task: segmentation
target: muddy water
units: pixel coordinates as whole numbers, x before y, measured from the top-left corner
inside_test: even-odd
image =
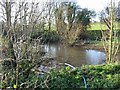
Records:
[[[101,64],[105,62],[105,54],[106,53],[95,50],[88,50],[78,47],[71,47],[58,44],[49,44],[41,46],[42,50],[42,51],[47,52],[45,55],[50,57],[54,57],[55,58],[55,62],[64,63],[68,63],[74,66],[81,66],[83,64],[90,64],[92,65]]]

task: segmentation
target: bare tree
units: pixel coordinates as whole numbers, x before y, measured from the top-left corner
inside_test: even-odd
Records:
[[[118,40],[117,29],[116,31],[117,27],[115,21],[116,23],[116,15],[115,2],[114,2],[111,0],[110,7],[107,7],[106,9],[106,13],[103,13],[102,15],[102,19],[105,24],[106,24],[108,30],[107,31],[108,34],[109,32],[108,39],[107,41],[106,35],[102,29],[103,40],[103,43],[106,54],[106,63],[115,63],[116,62],[115,58],[116,60],[116,56],[119,48]]]
[[[9,81],[13,82],[15,79],[15,83],[14,83],[16,87],[20,87],[19,81],[20,77],[24,74],[23,73],[30,75],[29,74],[28,72],[36,66],[37,66],[43,62],[44,60],[45,62],[45,58],[42,58],[40,52],[41,52],[40,45],[40,40],[38,39],[31,39],[31,34],[36,30],[38,22],[41,22],[41,20],[43,17],[43,11],[44,13],[46,7],[42,7],[42,8],[40,11],[39,4],[41,3],[35,2],[29,3],[25,1],[15,2],[14,2],[11,0],[7,0],[5,1],[3,0],[0,4],[2,7],[2,12],[3,16],[2,17],[4,21],[3,30],[7,32],[7,34],[2,38],[7,41],[8,41],[8,44],[5,44],[8,46],[7,49],[8,50],[12,49],[12,54],[11,54],[7,56],[3,59],[3,64],[4,68],[9,68],[7,69],[6,69],[2,72],[3,76],[3,81],[5,81],[5,84],[8,85],[9,85]],[[24,61],[29,61],[28,65],[29,64],[25,69],[23,69],[21,67],[21,63]],[[5,62],[10,63],[10,67],[6,66]],[[5,87],[10,87],[8,86],[7,86]],[[8,55],[7,51],[6,52]],[[21,72],[21,68],[22,70]],[[16,12],[13,12],[14,11]],[[13,65],[14,64],[16,65]]]

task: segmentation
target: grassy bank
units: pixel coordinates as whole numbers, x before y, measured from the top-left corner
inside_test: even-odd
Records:
[[[91,23],[90,26],[92,26],[87,29],[89,30],[106,30],[107,29],[107,25],[106,27],[105,23],[95,22],[97,23]],[[117,29],[120,29],[120,22],[114,22],[115,28],[115,29],[119,30]]]
[[[99,23],[101,22],[97,22],[95,23],[91,23],[89,28],[87,29],[90,30],[106,30],[107,28],[108,27],[104,24]]]

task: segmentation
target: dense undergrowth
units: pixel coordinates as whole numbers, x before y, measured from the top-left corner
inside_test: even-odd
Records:
[[[40,38],[42,43],[53,42],[58,42],[60,38],[56,31],[52,30],[51,31],[45,30],[43,31],[39,32],[41,31],[38,32],[34,32],[32,33],[31,38],[36,39],[38,38],[39,40]]]
[[[60,41],[60,36],[57,32],[53,30],[51,31],[46,30],[44,31],[38,32],[34,32],[31,34],[31,38],[34,39],[38,39],[36,38],[41,39],[41,42],[44,43],[52,42],[56,42]],[[101,41],[102,39],[102,35],[101,30],[86,30],[85,33],[86,36],[82,35],[82,36],[78,38],[84,39],[85,37],[86,40],[95,41]],[[108,31],[105,32],[105,29],[104,32],[106,36],[107,39],[108,37]],[[120,35],[120,31],[119,30],[117,31],[118,37]]]
[[[52,89],[57,89],[76,88],[85,88],[85,83],[84,78],[85,78],[87,85],[87,89],[94,88],[116,89],[120,89],[120,65],[110,64],[108,65],[94,65],[96,66],[91,65],[87,65],[80,67],[82,68],[77,68],[73,69],[69,67],[65,67],[61,69],[53,69],[43,75],[40,75],[36,74],[35,70],[24,73],[23,74],[19,76],[19,88],[41,88]],[[11,84],[7,85],[3,80],[2,84],[2,88],[13,87],[15,82],[13,78],[13,82],[11,81],[7,81]],[[24,67],[25,69],[25,64]]]
[[[49,84],[50,87],[53,88],[85,88],[84,81],[83,77],[85,77],[87,84],[87,88],[112,88],[116,89],[119,88],[120,90],[120,65],[114,65],[110,64],[112,65],[98,65],[94,66],[90,65],[91,66],[85,65],[87,66],[82,66],[81,69],[77,68],[71,72],[69,67],[67,67],[58,71],[54,70],[53,72],[52,70],[51,76],[52,78]]]

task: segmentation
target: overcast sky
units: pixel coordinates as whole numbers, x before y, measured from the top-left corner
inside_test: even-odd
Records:
[[[83,7],[83,8],[86,7],[86,8],[94,9],[95,11],[99,12],[100,11],[105,8],[103,8],[110,4],[109,4],[111,0],[77,0],[78,4],[82,7]],[[120,1],[120,0],[115,0],[115,1],[117,3],[118,1]],[[114,0],[113,1],[114,1]]]
[[[85,8],[83,7],[87,8],[94,9],[97,11],[99,11],[105,7],[110,0],[77,0],[78,4],[82,7]]]
[[[94,20],[99,21],[99,15],[98,15],[100,12],[101,11],[107,6],[109,5],[111,0],[77,0],[77,3],[83,8],[88,8],[96,11],[97,15],[96,19]],[[120,0],[114,0],[112,0],[116,2],[116,7],[118,2],[119,1],[120,1]]]

